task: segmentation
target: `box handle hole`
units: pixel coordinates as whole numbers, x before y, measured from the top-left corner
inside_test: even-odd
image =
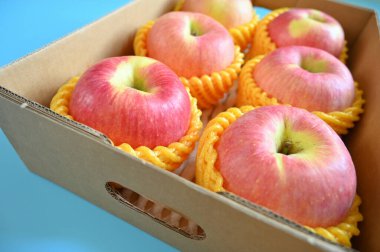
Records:
[[[184,236],[196,240],[202,240],[206,238],[206,235],[203,229],[197,224],[193,221],[179,213],[157,202],[150,200],[143,196],[115,182],[107,182],[105,186],[108,193],[115,199],[124,205],[140,213],[150,217],[155,221],[174,231],[179,233]]]

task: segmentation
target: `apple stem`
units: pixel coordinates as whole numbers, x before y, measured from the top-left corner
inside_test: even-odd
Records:
[[[202,35],[202,31],[198,24],[196,22],[192,21],[190,25],[190,34],[195,37]]]
[[[289,140],[285,140],[282,145],[280,149],[280,153],[285,154],[283,155],[287,155],[291,154],[292,145],[293,145],[291,141]]]

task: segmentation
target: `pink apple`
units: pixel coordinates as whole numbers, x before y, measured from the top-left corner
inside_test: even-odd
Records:
[[[260,62],[256,66],[253,73],[253,77],[258,85],[271,96],[277,98],[282,104],[287,104],[306,109],[310,111],[320,111],[325,112],[340,111],[352,105],[354,99],[355,91],[354,82],[351,74],[347,67],[340,61],[329,53],[319,49],[301,46],[291,46],[278,49],[269,54]]]
[[[273,211],[298,223],[312,227],[326,227],[338,224],[345,218],[352,204],[356,191],[356,172],[350,154],[339,136],[325,123],[315,115],[302,109],[289,106],[278,105],[258,108],[247,113],[234,122],[222,135],[217,146],[218,157],[216,166],[220,171],[224,181],[223,185],[225,189]]]
[[[130,56],[123,56],[104,59],[87,70],[80,78],[73,92],[69,106],[69,110],[74,119],[106,134],[115,144],[128,143],[133,147],[144,146],[153,148],[159,145],[165,146],[180,139],[187,131],[189,126],[191,113],[189,96],[175,73],[162,63],[146,57]]]
[[[231,64],[234,58],[234,46],[233,41],[227,30],[219,23],[206,15],[198,13],[182,12],[171,12],[160,17],[155,23],[148,34],[147,45],[148,56],[156,59],[162,62],[171,68],[177,75],[189,78],[193,76],[200,76],[223,70]]]
[[[213,18],[219,22],[228,29],[236,27],[247,23],[251,21],[253,17],[253,8],[251,0],[185,0],[181,10],[185,11],[196,12],[202,13],[209,16]]]
[[[269,23],[268,28],[269,35],[277,47],[281,47],[295,45],[300,45],[314,47],[327,51],[337,57],[339,57],[344,47],[344,32],[337,20],[325,13],[314,9],[304,9],[294,8],[280,15],[271,22]]]

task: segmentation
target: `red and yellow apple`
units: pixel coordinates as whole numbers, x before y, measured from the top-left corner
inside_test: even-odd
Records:
[[[339,57],[344,47],[345,38],[343,29],[338,21],[324,12],[312,9],[293,8],[281,14],[268,24],[268,32],[270,37],[277,47],[282,47],[294,45],[300,45],[318,48],[326,51],[337,57]]]
[[[190,123],[191,111],[189,95],[174,72],[165,65],[153,59],[135,56],[124,56],[104,59],[91,67],[81,76],[72,94],[69,106],[70,113],[74,119],[107,135],[115,144],[128,143],[134,148],[141,146],[152,148],[160,145],[165,146],[180,139],[187,131]]]
[[[228,29],[236,27],[247,23],[251,21],[254,15],[252,3],[250,0],[185,0],[181,8],[182,11],[196,12],[205,14],[213,18],[219,22]]]
[[[148,34],[146,45],[149,57],[156,59],[170,67],[178,76],[189,78],[196,76],[200,76],[222,70],[229,66],[233,61],[234,57],[234,46],[233,41],[228,32],[223,26],[213,19],[203,14],[186,12],[171,12],[160,17],[154,24]]]
[[[289,106],[278,105],[261,107],[248,112],[234,122],[225,130],[216,146],[217,156],[215,168],[219,170],[223,178],[223,188],[301,224],[313,227],[328,227],[340,223],[346,216],[353,202],[356,191],[356,177],[355,168],[348,150],[338,135],[326,124],[316,116],[306,110]]]
[[[355,88],[353,78],[347,67],[340,61],[330,54],[322,50],[314,48],[301,46],[290,46],[288,47],[279,48],[266,56],[255,66],[253,73],[253,77],[259,87],[269,95],[276,98],[282,103],[306,109],[310,111],[320,111],[324,112],[341,111],[352,105],[355,94]]]

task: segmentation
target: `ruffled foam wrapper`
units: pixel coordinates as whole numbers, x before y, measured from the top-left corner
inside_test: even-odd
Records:
[[[236,81],[241,70],[241,67],[244,61],[244,54],[240,52],[240,47],[235,45],[235,55],[232,63],[225,69],[218,72],[214,72],[210,74],[206,74],[199,77],[195,76],[190,78],[180,77],[181,81],[185,87],[189,88],[191,95],[197,99],[198,105],[201,109],[208,109],[218,104],[219,102],[231,88],[233,85],[235,79]],[[148,33],[154,24],[154,21],[150,21],[137,31],[134,41],[134,50],[136,55],[149,57],[149,54],[146,42]]]
[[[247,23],[231,28],[228,30],[233,39],[235,45],[237,45],[242,49],[240,50],[244,51],[247,49],[251,42],[253,37],[254,37],[256,27],[259,22],[259,18],[257,14],[255,12],[251,21]]]
[[[188,157],[193,150],[198,139],[202,128],[201,116],[201,112],[197,107],[197,100],[190,95],[189,90],[187,90],[190,98],[191,106],[191,115],[190,126],[186,133],[181,139],[166,146],[158,146],[153,149],[151,149],[145,146],[141,146],[133,149],[128,143],[123,143],[116,147],[132,155],[142,159],[166,170],[173,171],[179,167]],[[51,101],[50,108],[57,113],[70,119],[75,120],[70,114],[69,105],[72,93],[80,77],[74,77],[67,82],[67,83],[60,87],[56,94]]]
[[[196,183],[213,192],[219,192],[226,191],[223,187],[223,182],[224,180],[220,172],[216,169],[215,164],[217,160],[218,156],[216,148],[220,138],[225,130],[239,118],[244,114],[254,109],[252,106],[243,106],[239,108],[233,107],[224,112],[222,112],[209,122],[204,130],[199,143],[196,162]],[[305,228],[312,232],[320,235],[329,240],[351,248],[351,244],[350,240],[352,236],[357,236],[360,232],[357,226],[358,222],[363,220],[363,216],[359,211],[359,205],[362,203],[360,198],[357,194],[346,218],[338,225],[330,227],[319,227],[313,228],[305,226]]]
[[[239,77],[239,82],[237,98],[237,106],[249,105],[256,106],[276,105],[282,103],[275,98],[269,95],[258,86],[253,76],[253,72],[255,67],[266,55],[260,55],[252,59],[245,64]],[[363,98],[363,91],[359,89],[359,84],[355,81],[355,97],[352,105],[342,111],[335,111],[326,113],[319,111],[314,111],[312,112],[332,127],[334,131],[341,135],[347,134],[349,129],[354,127],[354,123],[360,119],[360,114],[364,112],[363,106],[365,102]]]
[[[249,60],[256,56],[260,55],[264,55],[274,51],[277,47],[270,37],[268,31],[268,27],[269,23],[283,13],[289,10],[289,8],[282,8],[275,10],[270,13],[263,18],[256,26],[256,30],[253,38],[252,45],[250,51],[246,55],[246,60]],[[340,62],[346,63],[348,56],[348,50],[347,43],[345,40],[345,44],[339,58]]]

